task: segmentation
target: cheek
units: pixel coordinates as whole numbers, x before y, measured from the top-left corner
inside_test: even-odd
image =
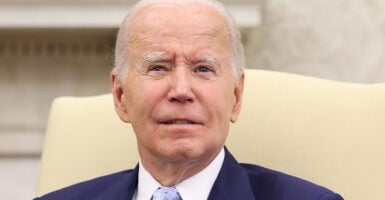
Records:
[[[159,105],[164,99],[164,91],[160,84],[153,84],[150,82],[141,80],[140,84],[133,82],[129,87],[127,99],[129,103],[128,108],[129,114],[131,118],[131,123],[134,129],[137,129],[138,132],[147,132],[153,128],[151,124],[154,113]]]
[[[216,96],[216,101],[218,105],[218,107],[221,106],[217,109],[224,115],[223,117],[228,116],[231,112],[233,106],[235,102],[235,97],[232,87],[233,89],[233,85],[227,84],[221,84],[220,87],[215,90],[218,91],[215,95]]]
[[[126,89],[125,96],[126,108],[128,112],[128,114],[131,120],[130,120],[133,125],[134,125],[136,121],[141,120],[139,119],[142,115],[137,114],[140,113],[145,112],[145,110],[148,106],[148,101],[144,100],[147,99],[147,98],[145,94],[142,89],[135,89],[139,87],[137,85],[133,83]]]
[[[223,87],[218,87],[212,89],[207,92],[204,98],[205,104],[205,106],[209,114],[208,118],[211,122],[211,123],[215,128],[216,129],[222,129],[219,131],[223,131],[227,130],[228,125],[229,125],[232,112],[232,108],[234,104],[235,99],[233,93],[229,91],[229,88]]]

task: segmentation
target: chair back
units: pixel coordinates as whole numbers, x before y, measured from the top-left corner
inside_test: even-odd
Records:
[[[345,83],[285,73],[259,70],[245,70],[245,88],[241,113],[238,122],[232,125],[226,145],[238,161],[257,164],[306,179],[334,190],[349,200],[376,199],[385,199],[385,106],[385,84],[365,84]],[[135,136],[130,125],[121,122],[115,113],[111,94],[90,97],[61,97],[55,100],[52,106],[48,124],[42,159],[40,180],[38,191],[39,196],[69,185],[111,173],[134,167],[139,160]]]

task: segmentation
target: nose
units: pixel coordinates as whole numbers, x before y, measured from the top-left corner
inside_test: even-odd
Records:
[[[170,89],[168,93],[168,99],[170,102],[185,103],[189,103],[194,102],[195,97],[192,88],[192,75],[187,68],[188,67],[179,66],[181,67],[176,67],[169,78]]]

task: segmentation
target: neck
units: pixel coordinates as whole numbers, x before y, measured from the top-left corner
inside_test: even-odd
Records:
[[[206,155],[202,158],[175,160],[169,161],[171,160],[159,158],[154,156],[152,159],[143,159],[141,162],[142,166],[151,174],[153,178],[163,186],[168,187],[174,186],[179,183],[193,176],[201,171],[205,168],[214,160],[221,150],[221,148],[213,153]],[[149,158],[148,156],[144,158]]]

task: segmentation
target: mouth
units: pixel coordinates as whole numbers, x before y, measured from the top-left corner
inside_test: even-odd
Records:
[[[202,124],[193,120],[185,119],[171,119],[169,120],[162,121],[159,123],[163,124],[168,125],[200,125]]]
[[[167,125],[174,124],[198,124],[192,121],[186,120],[170,120],[168,121],[163,122],[163,124],[169,124]]]

